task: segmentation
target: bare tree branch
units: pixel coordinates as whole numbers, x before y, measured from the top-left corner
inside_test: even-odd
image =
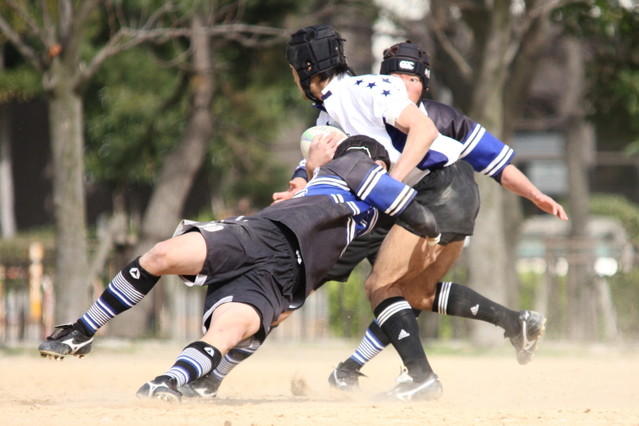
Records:
[[[51,41],[55,40],[55,27],[52,22],[49,12],[48,4],[47,0],[41,0],[40,5],[42,12],[43,24],[44,30],[46,33],[45,37],[47,41]]]
[[[456,67],[466,83],[470,82],[472,78],[472,69],[462,54],[455,46],[443,30],[441,26],[433,19],[431,14],[428,14],[425,18],[428,26],[429,26],[434,37],[437,41],[438,46],[440,50],[438,54],[447,56],[450,61],[455,64]]]
[[[94,74],[105,60],[114,55],[130,48],[149,42],[161,42],[180,37],[190,37],[192,30],[188,28],[168,28],[142,29],[122,28],[113,35],[109,41],[94,57],[87,67],[83,69],[77,85],[82,86]],[[259,45],[268,45],[280,42],[288,38],[288,32],[283,29],[265,26],[242,24],[224,24],[208,27],[204,30],[209,36],[218,37],[237,41],[248,47],[253,47]],[[258,37],[272,37],[268,40],[263,40]]]
[[[46,68],[41,58],[33,48],[14,30],[0,13],[0,30],[28,62],[37,70],[41,72]]]
[[[84,37],[81,36],[86,30],[89,19],[96,9],[100,0],[84,0],[74,16],[70,16],[67,21],[72,25],[66,30],[70,32],[62,35],[62,40],[63,49],[67,49],[68,60],[71,64],[77,62],[80,54],[80,47]],[[73,14],[72,5],[67,5],[72,9],[66,12]]]
[[[7,5],[16,12],[25,23],[32,34],[38,37],[45,46],[48,46],[50,41],[47,37],[42,28],[37,24],[33,18],[24,7],[24,2],[19,3],[14,0],[6,0]]]

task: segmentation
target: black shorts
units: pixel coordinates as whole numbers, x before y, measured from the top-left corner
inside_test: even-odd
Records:
[[[322,283],[330,281],[335,281],[346,282],[355,267],[361,262],[366,259],[371,265],[374,264],[377,254],[382,243],[388,232],[394,223],[394,220],[389,220],[376,226],[374,230],[368,233],[358,237],[351,242],[337,262],[328,273]]]
[[[204,285],[208,286],[204,307],[203,326],[204,330],[208,329],[211,316],[216,307],[226,302],[236,302],[251,305],[261,317],[261,327],[255,337],[262,341],[268,333],[272,323],[283,312],[288,309],[299,283],[301,267],[297,264],[296,243],[281,227],[268,219],[249,217],[238,220],[228,220],[200,223],[189,223],[183,232],[198,231],[206,240],[207,254],[203,269],[199,275],[180,277],[189,285]]]
[[[441,234],[440,244],[444,245],[456,241],[460,241],[473,234],[476,219],[480,206],[480,197],[478,188],[474,180],[473,168],[466,162],[460,160],[450,166],[432,171],[412,187],[418,192],[415,200],[431,210],[438,223]],[[397,223],[410,231],[410,227],[399,219]]]

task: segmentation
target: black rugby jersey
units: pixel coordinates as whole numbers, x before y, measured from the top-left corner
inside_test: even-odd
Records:
[[[377,165],[366,155],[359,151],[352,151],[317,169],[315,175],[303,190],[299,192],[291,199],[269,206],[256,215],[282,224],[292,231],[297,238],[305,270],[305,296],[320,285],[324,276],[337,261],[348,244],[356,237],[370,231],[377,222],[380,212],[393,216],[400,215],[415,197],[415,190],[389,176],[381,166]]]

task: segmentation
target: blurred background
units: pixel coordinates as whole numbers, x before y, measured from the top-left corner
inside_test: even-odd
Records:
[[[514,196],[487,177],[476,175],[483,199],[475,234],[447,279],[469,286],[513,309],[537,309],[548,316],[547,339],[582,342],[637,342],[639,336],[639,140],[639,6],[635,0],[374,0],[236,0],[135,0],[37,1],[6,0],[0,3],[0,346],[37,341],[49,334],[54,324],[76,321],[121,267],[162,239],[169,237],[180,219],[209,220],[253,212],[269,204],[273,192],[283,190],[300,157],[298,136],[315,121],[315,112],[297,91],[284,55],[289,34],[304,26],[327,22],[346,39],[346,57],[356,73],[377,73],[383,49],[406,39],[424,46],[431,55],[430,97],[459,109],[517,150],[515,162],[540,189],[562,203],[572,220],[565,223],[540,211],[528,201]],[[357,338],[371,320],[371,311],[361,285],[370,265],[362,264],[347,283],[329,283],[273,333],[275,339],[302,340]],[[99,333],[116,338],[192,339],[200,333],[203,289],[185,287],[166,276],[142,304],[111,322]],[[461,340],[485,347],[501,344],[503,336],[492,326],[425,313],[419,317],[424,339]]]

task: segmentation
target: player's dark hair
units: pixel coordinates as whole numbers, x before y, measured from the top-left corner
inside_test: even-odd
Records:
[[[382,62],[380,66],[380,74],[389,74],[394,72],[399,73],[416,75],[421,79],[423,86],[423,91],[426,92],[429,86],[430,74],[430,59],[428,53],[418,45],[414,44],[407,40],[406,42],[398,43],[384,50]]]
[[[349,152],[358,150],[362,151],[370,158],[374,161],[379,160],[383,161],[385,164],[388,171],[391,165],[390,157],[387,151],[382,144],[381,144],[374,139],[364,135],[356,135],[348,138],[339,144],[334,154],[334,158],[338,158],[348,153]]]
[[[328,25],[320,24],[300,29],[292,35],[287,47],[287,59],[289,63],[295,70],[298,76],[305,95],[311,100],[318,103],[323,102],[311,94],[310,85],[311,77],[318,75],[322,81],[344,72],[350,72],[344,53],[344,40],[335,29]]]

